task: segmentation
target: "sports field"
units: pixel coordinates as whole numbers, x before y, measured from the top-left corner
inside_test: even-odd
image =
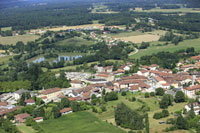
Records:
[[[124,131],[108,123],[102,121],[97,118],[96,116],[89,112],[75,112],[59,118],[57,119],[51,120],[47,120],[39,124],[44,131],[43,133],[125,133]]]

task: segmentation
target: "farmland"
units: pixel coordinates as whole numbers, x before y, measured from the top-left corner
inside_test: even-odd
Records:
[[[129,32],[124,32],[116,34],[108,34],[108,36],[123,40],[128,41],[130,41],[134,43],[149,42],[158,41],[160,37],[161,36],[165,34],[166,32],[167,31],[160,30],[156,30],[151,32],[146,32],[144,33],[139,31]]]
[[[75,113],[69,114],[67,115],[54,120],[48,120],[41,123],[40,124],[41,128],[45,131],[42,133],[93,133],[91,132],[106,133],[114,132],[117,133],[124,133],[124,131],[107,123],[100,120],[92,114],[88,112],[77,112]]]
[[[146,10],[134,10],[137,12],[158,12],[173,13],[173,12],[176,13],[174,12],[183,13],[200,13],[200,9],[198,8],[186,8],[172,9],[167,9],[153,8],[154,9]]]
[[[131,58],[139,58],[146,55],[150,55],[156,53],[164,51],[174,52],[178,50],[185,49],[190,47],[194,47],[198,52],[200,49],[200,44],[199,46],[200,40],[200,38],[197,39],[185,40],[182,42],[180,42],[176,47],[174,44],[170,44],[163,46],[157,46],[158,43],[163,43],[161,42],[152,42],[150,47],[146,48],[148,49],[138,50],[140,51],[136,54],[129,57]]]
[[[40,37],[37,35],[17,35],[19,36],[14,36],[0,37],[0,44],[7,45],[11,45],[11,44],[15,45],[18,41],[21,41],[25,43],[25,44],[30,41],[34,41]]]

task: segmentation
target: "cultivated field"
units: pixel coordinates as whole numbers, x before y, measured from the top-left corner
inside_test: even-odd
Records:
[[[196,39],[186,40],[182,42],[181,42],[176,46],[173,44],[171,44],[163,46],[157,46],[158,43],[161,43],[159,42],[152,42],[150,47],[147,47],[149,48],[142,50],[138,50],[140,51],[136,54],[129,57],[132,58],[139,58],[146,55],[150,55],[160,52],[165,51],[174,52],[178,50],[185,49],[190,47],[194,47],[195,49],[195,50],[199,51],[200,49],[200,38],[198,39]]]
[[[167,9],[153,8],[154,9],[146,10],[134,10],[137,12],[163,12],[170,13],[174,12],[187,13],[200,13],[200,8],[187,8],[173,9]]]
[[[125,133],[124,131],[114,126],[100,120],[91,113],[87,112],[75,112],[77,113],[72,113],[54,120],[47,120],[39,124],[44,131],[43,133],[96,133],[94,132],[99,133]]]
[[[21,41],[25,43],[25,44],[30,41],[34,41],[40,37],[37,35],[19,35],[17,36],[12,36],[4,37],[0,37],[0,44],[7,45],[11,45],[11,44],[15,45],[18,41]]]
[[[95,27],[98,28],[102,27],[104,25],[102,24],[86,24],[88,25],[84,25],[72,26],[63,26],[61,27],[49,28],[45,30],[54,31],[59,31],[63,30],[76,29],[81,29],[94,27],[95,29]]]
[[[5,27],[0,29],[2,30],[0,31],[5,31],[12,30],[12,27]]]
[[[161,37],[157,35],[151,35],[145,34],[147,35],[139,35],[135,36],[123,37],[119,38],[119,39],[127,41],[130,41],[134,43],[150,42],[151,42],[160,40],[158,39]]]

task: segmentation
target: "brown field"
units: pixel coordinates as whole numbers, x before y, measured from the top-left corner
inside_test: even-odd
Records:
[[[19,35],[17,36],[12,36],[4,37],[0,37],[0,44],[7,45],[11,45],[11,44],[15,45],[18,41],[21,41],[25,43],[25,44],[30,41],[34,41],[40,37],[36,35]]]
[[[140,35],[134,36],[124,37],[120,37],[119,39],[127,41],[132,41],[130,42],[136,43],[149,42],[158,41],[160,37],[159,35],[153,35],[147,34],[145,35]]]
[[[76,29],[81,29],[90,27],[94,27],[101,28],[99,27],[103,26],[103,24],[88,24],[86,25],[71,26],[65,26],[53,28],[48,29],[46,30],[53,31],[59,31],[63,30]]]

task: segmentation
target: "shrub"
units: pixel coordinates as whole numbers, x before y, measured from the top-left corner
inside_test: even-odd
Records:
[[[150,94],[149,96],[149,93],[145,93],[145,98],[149,98]]]
[[[171,118],[167,119],[166,123],[169,124],[175,124],[176,123],[175,119]]]
[[[135,97],[132,97],[132,100],[133,102],[137,100],[136,99]]]
[[[126,92],[124,90],[121,94],[122,96],[126,96]]]
[[[156,95],[154,94],[156,93],[152,92],[151,91],[150,96],[154,97]]]
[[[162,110],[162,112],[156,113],[155,113],[153,117],[154,119],[158,119],[166,117],[170,116],[169,115],[169,114],[168,110]]]

